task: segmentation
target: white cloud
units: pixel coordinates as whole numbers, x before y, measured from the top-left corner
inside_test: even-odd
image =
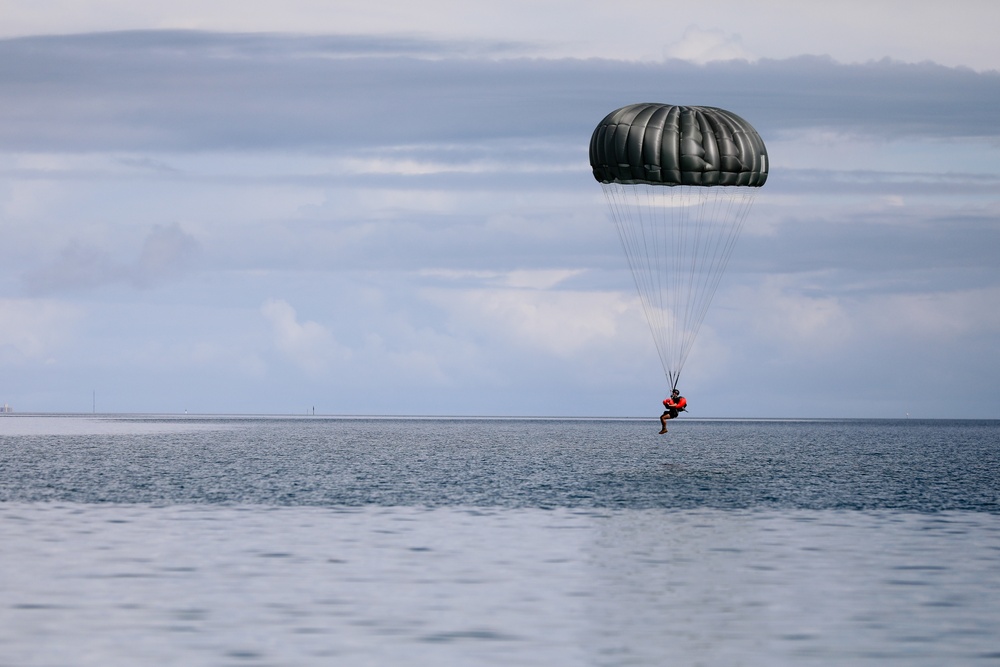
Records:
[[[56,353],[65,342],[73,337],[78,321],[83,317],[83,309],[77,306],[49,300],[0,299],[0,363],[17,363],[31,361],[54,362]]]
[[[507,287],[547,290],[575,276],[580,275],[584,271],[576,269],[551,269],[500,271],[436,269],[426,269],[419,271],[419,275],[455,281],[472,281]]]
[[[0,213],[3,217],[0,223],[5,227],[14,227],[9,223],[13,220],[29,220],[38,216],[46,211],[51,205],[53,198],[61,195],[62,189],[58,183],[52,181],[38,180],[16,182],[6,181],[4,191],[0,200]]]
[[[353,157],[337,161],[332,165],[335,172],[343,174],[386,175],[419,176],[449,174],[504,174],[519,173],[523,174],[544,173],[576,172],[581,169],[581,163],[568,161],[557,163],[540,164],[536,162],[509,160],[477,160],[448,162],[410,157],[357,158]]]
[[[964,338],[995,337],[1000,331],[1000,287],[946,291],[929,291],[906,293],[875,293],[847,296],[805,294],[802,289],[808,281],[800,276],[793,278],[770,277],[758,285],[735,288],[728,299],[753,311],[754,332],[760,340],[779,345],[791,352],[813,354],[822,351],[828,353],[863,346],[868,350],[883,347],[918,346],[949,346]]]
[[[572,277],[582,274],[583,270],[552,269],[554,270],[516,270],[509,273],[505,282],[507,286],[515,288],[550,289]]]
[[[760,339],[786,348],[789,352],[814,354],[816,350],[835,350],[851,343],[856,330],[856,325],[849,310],[834,296],[809,296],[801,293],[802,277],[770,277],[758,285],[746,285],[734,289],[732,300],[754,310],[753,325],[756,334]]]
[[[327,371],[333,363],[351,357],[350,351],[339,344],[328,329],[313,321],[298,322],[295,309],[286,301],[277,299],[269,299],[261,305],[260,312],[271,325],[274,345],[283,355],[308,374],[319,374]]]
[[[680,41],[671,45],[665,49],[665,55],[669,58],[675,58],[701,64],[715,61],[736,60],[745,60],[752,61],[756,58],[743,46],[741,37],[716,29],[704,30],[697,26],[689,26]]]
[[[544,290],[495,288],[464,290],[422,290],[421,296],[447,311],[453,327],[489,339],[495,339],[538,350],[563,358],[578,356],[587,350],[614,342],[622,343],[623,321],[638,322],[638,305],[635,299],[624,299],[620,293],[610,292],[549,291]]]

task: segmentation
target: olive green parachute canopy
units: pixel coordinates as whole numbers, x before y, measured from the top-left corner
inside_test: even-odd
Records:
[[[763,186],[767,177],[767,154],[765,146],[756,130],[745,120],[731,112],[713,107],[644,103],[625,106],[607,115],[593,132],[590,145],[590,159],[595,179],[602,183],[710,186]]]

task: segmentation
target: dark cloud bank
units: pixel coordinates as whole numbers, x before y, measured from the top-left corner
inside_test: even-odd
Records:
[[[471,44],[383,38],[210,33],[181,31],[140,31],[0,40],[0,146],[7,150],[107,150],[306,149],[490,140],[587,137],[598,120],[615,107],[640,100],[713,105],[737,110],[767,136],[798,128],[820,127],[885,136],[997,137],[996,109],[1000,107],[1000,73],[886,61],[847,66],[819,57],[696,65],[678,61],[642,64],[604,60],[517,58],[517,44]]]

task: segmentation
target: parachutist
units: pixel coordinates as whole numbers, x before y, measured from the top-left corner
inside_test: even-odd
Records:
[[[663,404],[665,409],[660,418],[662,428],[659,433],[663,434],[667,432],[667,428],[666,424],[667,420],[677,418],[679,413],[686,410],[687,400],[680,393],[678,389],[674,388],[671,394],[668,398],[664,399]]]

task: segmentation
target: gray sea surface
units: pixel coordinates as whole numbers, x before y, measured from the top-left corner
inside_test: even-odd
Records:
[[[0,417],[0,666],[127,665],[996,665],[1000,658],[1000,421],[892,420],[678,420],[660,437],[657,420],[422,419],[4,415]]]

